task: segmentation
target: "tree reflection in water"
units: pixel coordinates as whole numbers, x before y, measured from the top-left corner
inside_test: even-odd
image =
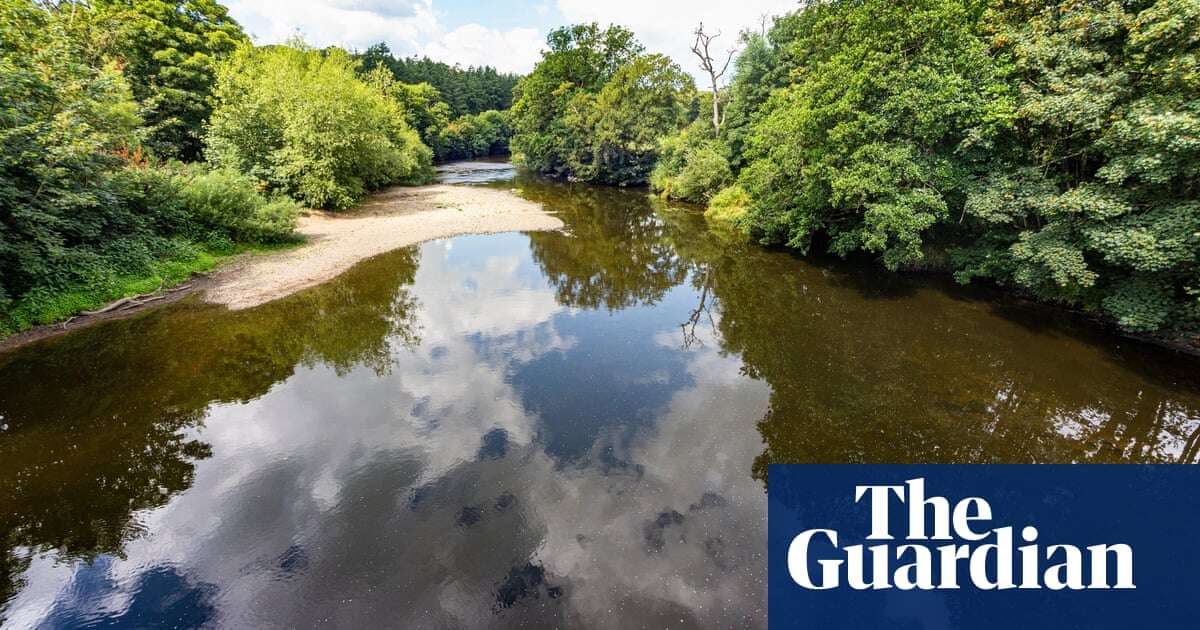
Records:
[[[169,614],[184,625],[217,615],[213,625],[299,624],[335,609],[346,625],[384,617],[396,625],[663,625],[762,626],[764,483],[769,462],[1054,462],[1197,461],[1200,390],[1194,362],[1119,341],[1047,311],[930,279],[880,275],[871,262],[804,261],[710,229],[696,210],[654,200],[641,191],[602,189],[520,177],[504,184],[549,207],[566,225],[565,233],[510,234],[435,242],[367,261],[333,282],[246,312],[185,303],[90,329],[0,357],[0,411],[11,428],[0,436],[0,602],[18,598],[26,621],[74,625],[95,598],[121,599],[105,619],[133,623],[164,603],[154,592],[168,590],[184,603]]]
[[[298,366],[323,363],[343,372],[362,364],[382,373],[389,369],[389,343],[416,344],[420,337],[412,322],[418,305],[404,288],[412,283],[418,261],[417,248],[408,248],[367,261],[348,272],[343,282],[322,285],[255,309],[230,312],[221,307],[196,305],[105,324],[103,334],[68,335],[0,357],[0,411],[9,427],[0,441],[0,548],[0,602],[6,602],[19,588],[18,579],[33,553],[54,549],[63,560],[90,560],[101,554],[119,555],[123,544],[141,532],[133,514],[164,505],[176,494],[192,486],[195,463],[212,455],[197,431],[211,405],[253,400],[292,375]]]

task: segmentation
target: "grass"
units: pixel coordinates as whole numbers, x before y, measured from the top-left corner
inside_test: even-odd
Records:
[[[18,300],[9,310],[0,313],[0,339],[38,326],[62,322],[84,311],[95,310],[115,300],[177,286],[186,282],[195,274],[210,271],[224,261],[244,253],[258,255],[299,246],[303,240],[278,244],[241,244],[216,252],[201,247],[197,248],[194,255],[162,260],[152,264],[150,269],[146,274],[117,275],[100,285],[78,286],[55,292],[47,289],[34,291]]]

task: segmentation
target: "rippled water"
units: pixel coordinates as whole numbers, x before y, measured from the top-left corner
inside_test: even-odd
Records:
[[[255,626],[446,627],[571,625],[585,627],[765,625],[765,465],[775,462],[1197,462],[1200,433],[1200,385],[1196,361],[1128,343],[1048,311],[933,281],[886,276],[869,265],[808,262],[709,231],[695,210],[660,204],[640,192],[551,183],[493,166],[458,165],[449,175],[511,188],[557,212],[567,231],[438,240],[368,260],[332,282],[254,309],[234,312],[190,301],[90,328],[0,356],[0,524],[0,617],[11,627]]]

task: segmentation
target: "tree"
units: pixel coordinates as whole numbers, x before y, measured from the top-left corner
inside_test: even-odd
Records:
[[[516,75],[500,73],[488,66],[463,68],[434,61],[428,58],[395,58],[386,44],[379,43],[371,46],[366,52],[355,56],[361,61],[363,74],[368,73],[378,67],[386,68],[397,81],[408,84],[430,84],[450,108],[449,117],[478,114],[488,110],[505,110],[511,108],[513,88],[519,79]]]
[[[44,9],[26,0],[0,0],[0,155],[0,310],[36,287],[61,283],[69,277],[81,279],[96,269],[97,252],[78,245],[99,244],[120,234],[121,227],[139,223],[115,201],[116,189],[109,175],[122,164],[116,153],[136,148],[139,121],[129,87],[114,63],[96,67],[87,63],[87,51],[71,35],[74,19],[87,19]]]
[[[658,145],[660,138],[678,131],[686,122],[686,103],[692,95],[692,79],[664,55],[639,55],[618,69],[596,96],[583,91],[573,98],[564,121],[574,138],[568,158],[568,166],[573,177],[586,181],[620,185],[645,184],[658,158]]]
[[[216,103],[207,139],[208,158],[215,164],[247,174],[311,206],[341,210],[350,207],[370,191],[390,184],[426,181],[431,175],[431,152],[407,123],[398,102],[357,78],[352,57],[338,49],[322,53],[296,42],[287,45],[262,48],[241,47],[221,69],[215,93]]]
[[[470,115],[462,116],[448,124],[440,131],[433,145],[436,157],[440,160],[467,159],[484,156],[506,154],[508,151],[511,134],[507,113],[493,110],[489,110],[474,116]]]
[[[645,55],[630,31],[614,25],[602,31],[595,23],[557,29],[548,38],[549,49],[531,74],[517,85],[512,113],[514,158],[541,172],[593,182],[625,185],[645,183],[657,157],[659,137],[678,131],[686,122],[686,105],[695,94],[691,79],[663,55]]]
[[[389,98],[394,99],[399,106],[408,125],[417,131],[423,143],[427,146],[433,148],[437,142],[438,135],[451,121],[451,109],[441,98],[439,91],[428,83],[408,84],[396,81],[393,74],[385,67],[376,64],[371,70],[362,75],[364,81]]]
[[[146,146],[162,157],[196,160],[201,156],[203,127],[211,114],[211,94],[218,62],[248,40],[238,23],[229,17],[227,8],[214,0],[97,0],[94,4],[96,28],[105,30],[106,52],[118,60],[140,106],[140,114],[147,128]]]
[[[959,279],[986,277],[1025,288],[1043,298],[1077,304],[1104,312],[1128,330],[1200,329],[1200,202],[1200,64],[1195,53],[1200,44],[1200,3],[1146,0],[1102,5],[1067,0],[1046,5],[1022,3],[996,6],[984,22],[996,26],[989,34],[1007,72],[1014,102],[987,176],[981,177],[965,202],[964,218],[976,222],[977,239],[955,251]]]
[[[977,17],[970,3],[947,0],[919,0],[901,3],[870,1],[817,3],[800,10],[798,19],[782,22],[792,35],[778,57],[794,64],[791,84],[773,92],[752,124],[746,154],[748,163],[738,180],[754,200],[749,217],[754,232],[763,240],[808,250],[819,233],[828,239],[828,249],[843,256],[859,250],[878,254],[889,269],[916,264],[924,258],[923,244],[933,228],[951,217],[951,208],[962,198],[970,178],[980,171],[978,146],[994,133],[992,112],[1007,105],[986,44],[976,36]]]
[[[694,33],[696,38],[692,46],[692,51],[700,60],[701,67],[710,77],[712,100],[712,120],[715,137],[719,136],[723,119],[720,114],[720,100],[719,81],[725,74],[737,50],[733,48],[727,51],[725,62],[714,61],[710,49],[713,40],[720,36],[720,32],[713,35],[705,34],[702,21]],[[720,70],[716,69],[720,64]]]

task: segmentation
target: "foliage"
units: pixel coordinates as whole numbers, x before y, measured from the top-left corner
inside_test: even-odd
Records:
[[[406,123],[418,133],[423,143],[431,148],[436,145],[439,133],[450,123],[451,109],[442,99],[437,89],[427,83],[409,84],[399,82],[385,67],[377,65],[373,69],[361,74],[362,79],[369,85],[397,102]]]
[[[281,241],[289,238],[295,219],[295,204],[262,198],[251,181],[228,174],[207,174],[201,167],[169,168],[150,165],[142,155],[139,107],[117,64],[95,55],[85,13],[73,5],[56,8],[21,0],[0,0],[0,207],[0,335],[59,319],[130,292],[149,291],[213,264],[207,243],[229,249],[237,242]]]
[[[660,142],[658,162],[650,177],[651,188],[665,196],[695,203],[705,203],[719,190],[732,182],[733,175],[726,153],[726,145],[713,137],[711,122],[704,117],[699,117],[681,133],[663,138]]]
[[[1189,293],[1200,273],[1200,96],[1200,2],[1147,1],[1104,4],[1064,1],[1046,7],[1035,2],[996,6],[983,22],[996,26],[989,33],[1016,96],[1016,107],[986,177],[981,177],[963,206],[967,217],[976,223],[979,238],[954,251],[962,281],[981,276],[1021,286],[1044,298],[1083,304],[1100,310],[1129,330],[1197,327],[1195,296]]]
[[[92,3],[95,15],[87,17],[101,42],[100,50],[119,60],[124,75],[129,82],[147,130],[145,145],[160,157],[193,160],[200,158],[202,145],[201,131],[211,112],[211,93],[218,61],[229,54],[240,44],[249,41],[240,26],[229,16],[226,7],[213,0],[98,0]]]
[[[749,163],[738,180],[754,200],[749,221],[764,239],[807,250],[818,231],[827,235],[830,250],[843,255],[859,250],[878,253],[890,269],[922,259],[922,238],[934,225],[949,218],[951,205],[977,169],[965,141],[987,139],[989,109],[1005,105],[985,44],[973,33],[974,20],[964,3],[941,0],[897,3],[879,1],[821,3],[804,10],[789,52],[797,62],[792,84],[771,94],[761,118],[752,125],[746,153]]]
[[[408,124],[398,102],[357,78],[353,59],[339,48],[318,52],[296,41],[288,45],[260,48],[242,47],[221,67],[215,92],[216,102],[207,137],[207,157],[216,165],[245,173],[310,206],[340,210],[350,207],[370,191],[390,184],[420,182],[430,178],[432,154]]]
[[[721,208],[749,207],[741,224],[761,240],[807,250],[817,243],[840,255],[871,252],[891,269],[921,265],[929,251],[951,266],[960,281],[984,278],[1021,288],[1039,297],[1091,309],[1134,331],[1196,331],[1200,326],[1196,278],[1200,276],[1200,205],[1197,201],[1200,122],[1200,3],[1145,0],[1103,4],[1081,0],[1034,1],[910,0],[903,2],[829,0],[811,3],[779,19],[765,34],[746,34],[729,93],[728,120],[719,139],[748,204],[721,198]],[[680,180],[691,140],[684,135],[666,140],[656,183],[674,197],[695,196]]]
[[[734,184],[721,190],[712,196],[705,213],[705,217],[719,223],[736,226],[741,224],[751,203],[751,198],[741,186]]]
[[[438,160],[466,159],[494,155],[502,155],[508,153],[511,134],[507,112],[489,110],[476,115],[468,115],[460,117],[447,125],[440,131],[433,145],[435,155]]]
[[[157,225],[174,225],[176,218],[170,210],[149,209],[149,216],[120,202],[120,185],[110,174],[121,165],[115,153],[136,145],[137,109],[125,80],[112,64],[97,67],[87,64],[81,46],[69,36],[69,23],[64,17],[22,0],[1,0],[0,5],[0,157],[0,310],[35,287],[89,278],[107,257],[130,256],[138,239],[125,239],[126,234],[153,233]]]
[[[364,73],[379,67],[386,69],[396,81],[411,85],[426,84],[436,90],[440,97],[449,107],[448,117],[478,114],[490,110],[507,110],[511,105],[513,88],[519,79],[516,75],[500,73],[488,66],[462,68],[431,60],[427,57],[395,58],[385,43],[372,45],[365,53],[357,56],[361,61]]]
[[[565,122],[569,103],[577,93],[597,93],[618,68],[644,50],[627,29],[613,26],[601,31],[595,23],[555,29],[548,37],[549,50],[545,52],[531,74],[521,79],[514,88],[512,114],[514,158],[537,171],[557,175],[568,175],[570,171],[567,156],[577,139],[572,135]]]
[[[212,243],[225,239],[240,242],[276,243],[294,240],[293,234],[300,207],[294,201],[284,198],[269,200],[258,192],[256,183],[251,177],[227,170],[195,170],[191,173],[185,173],[179,176],[181,180],[177,195],[199,238]]]
[[[642,48],[627,29],[614,25],[602,30],[595,23],[558,28],[548,36],[548,49],[531,74],[520,81],[514,91],[512,148],[516,159],[537,171],[592,182],[615,184],[645,184],[657,158],[659,138],[684,126],[687,105],[695,92],[690,78],[664,56],[642,54]]]

